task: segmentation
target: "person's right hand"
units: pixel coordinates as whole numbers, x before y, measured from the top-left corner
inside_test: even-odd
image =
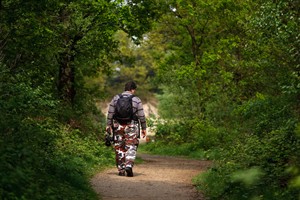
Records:
[[[106,129],[106,131],[110,136],[112,132],[112,130],[111,126],[107,126]]]

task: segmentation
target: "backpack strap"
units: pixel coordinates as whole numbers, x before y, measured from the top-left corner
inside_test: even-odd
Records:
[[[133,95],[128,95],[118,94],[119,98],[126,96],[129,96],[131,99],[136,96],[132,94]]]
[[[138,109],[135,110],[137,111],[132,113],[133,116],[132,116],[135,121],[137,121],[138,120],[136,114],[138,111]],[[137,96],[134,95],[132,95],[130,96],[131,100],[131,102],[133,98]],[[133,106],[132,107],[133,109]]]

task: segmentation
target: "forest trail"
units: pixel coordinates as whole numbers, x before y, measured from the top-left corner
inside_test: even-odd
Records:
[[[211,162],[209,161],[193,160],[180,157],[159,156],[155,155],[139,154],[137,155],[143,159],[143,163],[135,165],[133,169],[134,177],[118,176],[116,168],[112,168],[104,171],[94,176],[91,181],[92,186],[97,193],[101,196],[103,200],[159,200],[204,200],[204,196],[197,192],[192,183],[191,179],[198,174],[206,170]]]

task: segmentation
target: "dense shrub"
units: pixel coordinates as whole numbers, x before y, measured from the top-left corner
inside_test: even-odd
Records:
[[[293,115],[290,108],[286,102],[276,99],[269,99],[256,99],[245,105],[240,111],[241,120],[248,122],[246,127],[244,127],[246,132],[242,133],[227,149],[222,160],[218,161],[215,167],[196,179],[195,183],[213,199],[274,199],[278,200],[289,199],[294,199],[300,194],[298,189],[290,184],[299,177],[294,167],[299,166],[300,144],[300,138],[296,130],[297,119]]]
[[[84,116],[84,121],[82,115],[77,115],[75,122],[61,120],[58,114],[59,101],[55,100],[51,95],[46,93],[47,90],[42,86],[35,88],[29,83],[18,77],[0,76],[0,113],[0,128],[1,132],[0,139],[0,199],[10,199],[8,200],[20,199],[97,199],[96,195],[89,185],[89,179],[91,174],[101,167],[108,165],[113,162],[113,156],[111,151],[104,147],[103,142],[99,143],[99,138],[95,135],[101,127],[94,120],[91,116],[95,116],[95,113],[91,112],[89,117]],[[77,113],[65,112],[65,117],[67,113],[70,120]],[[78,107],[77,112],[84,113]]]
[[[149,151],[153,153],[159,154],[176,155],[181,155],[204,159],[211,159],[220,157],[222,153],[222,149],[225,144],[224,142],[226,133],[220,129],[216,128],[209,123],[198,119],[186,119],[182,120],[165,120],[155,125],[152,131],[156,131],[154,142],[149,143],[143,147],[142,145],[143,150]]]
[[[196,119],[183,119],[185,120],[167,121],[163,122],[165,123],[158,124],[155,130],[156,132],[156,139],[157,139],[167,144],[177,144],[175,145],[181,144],[188,143],[195,147],[200,148],[206,150],[219,146],[222,142],[223,139],[225,139],[224,135],[226,135],[225,132],[220,129],[215,127],[210,123],[202,120]]]
[[[12,132],[4,137],[1,137],[0,160],[1,160],[0,171],[1,180],[0,183],[1,187],[0,194],[2,199],[97,199],[89,185],[88,180],[90,175],[101,166],[109,165],[113,159],[111,152],[107,149],[93,137],[83,137],[81,132],[77,130],[73,130],[68,127],[61,125],[56,121],[47,119],[37,123],[31,120],[19,124],[19,130]]]

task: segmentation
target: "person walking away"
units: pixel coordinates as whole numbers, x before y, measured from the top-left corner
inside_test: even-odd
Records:
[[[137,149],[139,142],[139,135],[140,129],[139,124],[141,124],[142,131],[141,131],[143,139],[146,135],[146,120],[144,112],[143,107],[142,101],[136,96],[134,94],[137,88],[136,83],[132,81],[125,83],[125,88],[123,93],[114,96],[109,105],[107,116],[107,124],[106,131],[113,134],[114,145],[117,169],[120,176],[125,176],[125,171],[128,177],[133,177],[133,170],[132,170],[136,156]]]

